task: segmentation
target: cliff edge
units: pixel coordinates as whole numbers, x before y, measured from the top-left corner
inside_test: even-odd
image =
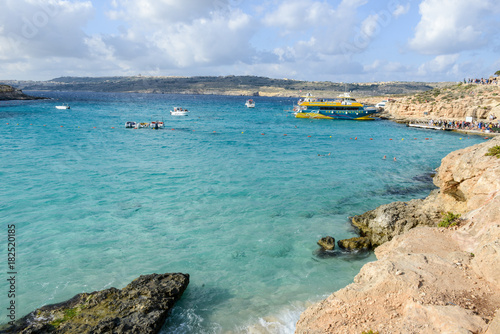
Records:
[[[490,149],[500,145],[500,138],[495,138],[484,143],[451,153],[443,159],[434,181],[439,188],[426,199],[418,202],[412,201],[398,205],[412,207],[399,215],[387,214],[387,210],[374,210],[364,221],[367,232],[378,235],[377,231],[396,231],[380,241],[375,251],[377,261],[365,265],[350,285],[334,293],[326,299],[310,307],[302,313],[296,327],[296,333],[359,333],[370,331],[384,333],[500,333],[500,159],[494,156],[486,156]],[[462,214],[458,224],[453,227],[436,227],[443,216],[436,213],[447,213]],[[410,222],[419,221],[415,226],[406,225],[405,220]],[[395,216],[400,224],[395,224]]]

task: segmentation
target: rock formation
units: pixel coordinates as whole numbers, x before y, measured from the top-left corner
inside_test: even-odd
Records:
[[[326,299],[308,308],[301,316],[296,327],[296,333],[360,333],[371,330],[383,333],[500,333],[500,159],[485,155],[491,147],[500,145],[500,137],[451,153],[443,159],[434,181],[440,188],[424,200],[396,204],[391,207],[382,207],[364,216],[365,233],[381,244],[375,251],[378,260],[365,265],[350,285],[334,293]],[[440,219],[434,213],[440,211],[462,213],[460,225],[451,228],[436,228]],[[390,234],[391,227],[398,231]]]
[[[426,92],[394,99],[395,101],[387,103],[382,117],[392,119],[401,122],[418,119],[430,119],[465,120],[466,117],[472,117],[478,120],[488,120],[490,115],[494,115],[496,120],[500,119],[500,86],[494,85],[460,84],[442,88],[437,88]]]
[[[189,275],[177,273],[174,274],[154,274],[141,276],[122,289],[111,288],[106,290],[89,293],[82,293],[63,303],[45,306],[34,311],[16,322],[14,326],[0,331],[2,333],[36,333],[40,334],[47,333],[97,333],[158,333],[166,320],[168,313],[175,303],[181,297],[189,282]]]
[[[324,249],[327,250],[333,250],[335,247],[335,240],[334,238],[330,236],[327,236],[322,238],[316,243]]]
[[[14,88],[10,86],[0,84],[0,101],[3,100],[31,100],[44,99],[46,98],[39,97],[35,97],[29,96],[25,94],[19,89]]]

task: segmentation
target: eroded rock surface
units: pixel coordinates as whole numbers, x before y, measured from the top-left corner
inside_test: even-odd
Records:
[[[79,294],[67,301],[59,304],[48,305],[38,309],[18,321],[15,326],[1,331],[3,333],[21,333],[25,334],[38,333],[91,333],[95,334],[104,333],[158,333],[166,320],[169,311],[180,298],[187,287],[189,282],[189,275],[178,273],[170,274],[166,273],[141,276],[122,289],[112,288],[96,292]]]

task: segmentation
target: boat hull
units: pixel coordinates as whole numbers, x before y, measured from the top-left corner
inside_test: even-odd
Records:
[[[322,119],[332,119],[355,120],[375,120],[371,117],[372,113],[371,112],[361,111],[332,112],[326,113],[321,112],[323,111],[317,112],[313,112],[303,111],[295,114],[296,119],[297,118]]]

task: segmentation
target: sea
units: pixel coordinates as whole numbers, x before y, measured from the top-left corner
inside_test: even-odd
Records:
[[[14,299],[17,319],[42,306],[67,300],[77,294],[115,287],[122,288],[139,276],[154,273],[181,272],[190,274],[190,284],[162,329],[163,333],[293,333],[301,312],[311,304],[350,284],[363,265],[376,259],[372,252],[320,252],[317,240],[329,235],[338,240],[357,236],[348,218],[390,202],[426,197],[433,188],[432,177],[442,158],[451,152],[484,141],[483,137],[440,131],[416,129],[385,120],[361,121],[295,119],[291,111],[296,98],[254,97],[256,108],[245,108],[245,96],[187,95],[75,92],[27,92],[50,100],[0,102],[0,209],[1,235],[0,324],[9,322],[9,302]],[[165,129],[125,129],[126,121],[147,122],[164,121]],[[7,252],[10,225],[15,225],[14,268]],[[189,116],[171,116],[169,111],[177,106],[189,109]],[[14,297],[4,298],[12,288],[8,272],[15,272]],[[55,106],[67,102],[72,109],[59,111]]]

